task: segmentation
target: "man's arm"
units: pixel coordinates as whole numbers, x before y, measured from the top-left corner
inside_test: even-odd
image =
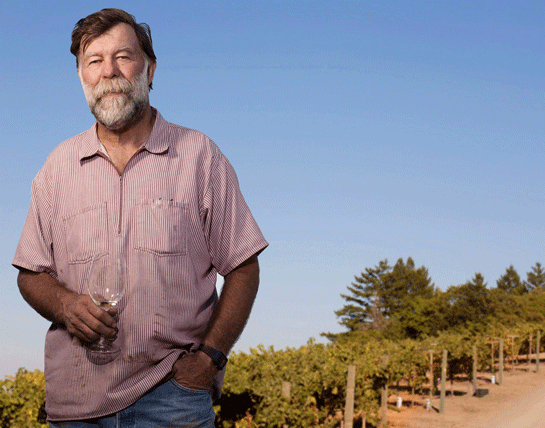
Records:
[[[86,342],[91,342],[96,340],[102,335],[109,337],[115,336],[115,309],[111,309],[107,312],[97,307],[89,296],[76,293],[66,288],[58,281],[47,273],[43,272],[38,273],[24,269],[20,269],[17,281],[22,296],[37,312],[45,318],[55,323],[64,325],[69,333]]]
[[[223,352],[226,356],[227,355],[241,334],[247,322],[258,290],[259,282],[259,266],[257,257],[255,254],[224,277],[224,283],[218,305],[214,313],[205,336],[203,343]]]
[[[219,301],[208,327],[203,343],[222,352],[227,355],[242,332],[249,317],[259,287],[259,266],[257,256],[255,254],[225,276],[222,290]],[[210,390],[217,370],[208,356],[200,352],[183,357],[174,364],[173,373],[175,380],[182,385],[192,389]]]

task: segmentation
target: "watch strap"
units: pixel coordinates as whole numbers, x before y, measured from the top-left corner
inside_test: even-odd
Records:
[[[222,370],[224,368],[228,361],[227,357],[220,351],[213,348],[209,346],[204,344],[200,344],[196,350],[196,351],[200,351],[204,353],[211,358],[214,364],[218,370]]]

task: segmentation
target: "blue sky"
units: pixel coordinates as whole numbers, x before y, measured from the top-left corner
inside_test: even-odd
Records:
[[[248,325],[235,349],[245,351],[260,344],[279,348],[300,346],[325,331],[342,331],[333,312],[343,306],[341,295],[357,274],[384,259],[413,258],[418,266],[425,265],[438,288],[462,284],[481,271],[490,288],[512,263],[523,278],[537,261],[545,265],[543,219],[545,215],[543,153],[545,100],[543,27],[545,3],[529,1],[197,1],[39,2],[0,0],[0,142],[3,154],[0,160],[1,197],[0,202],[0,267],[3,308],[0,312],[0,376],[15,373],[18,367],[43,369],[43,341],[48,325],[24,303],[16,288],[16,270],[10,265],[29,204],[30,183],[50,151],[62,141],[90,127],[93,122],[76,73],[75,60],[69,51],[71,29],[79,19],[104,7],[122,7],[151,26],[158,66],[150,101],[168,121],[206,132],[220,147],[236,168],[243,193],[271,246],[260,257],[262,272],[261,289]]]

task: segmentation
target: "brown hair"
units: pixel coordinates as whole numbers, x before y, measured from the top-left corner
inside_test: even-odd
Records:
[[[108,31],[116,25],[120,23],[125,23],[131,26],[135,32],[141,48],[151,62],[156,62],[156,58],[153,49],[150,27],[144,23],[138,24],[132,15],[120,9],[109,8],[94,13],[78,21],[74,28],[71,38],[72,41],[70,49],[71,53],[76,56],[76,64],[79,68],[79,52],[84,50],[92,41]]]

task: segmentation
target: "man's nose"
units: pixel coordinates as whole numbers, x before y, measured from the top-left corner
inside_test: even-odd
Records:
[[[111,78],[119,76],[120,72],[116,62],[111,59],[105,59],[102,64],[102,76],[105,78]]]

